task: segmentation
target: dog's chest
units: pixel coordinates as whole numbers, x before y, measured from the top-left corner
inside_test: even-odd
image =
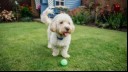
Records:
[[[60,40],[56,38],[57,39],[52,39],[51,42],[52,44],[60,47],[67,46],[70,44],[71,39],[72,38],[69,37],[65,38],[61,40]]]
[[[60,47],[69,45],[70,44],[66,41],[68,40],[57,40],[56,43],[57,46],[61,46]]]
[[[56,33],[52,33],[50,37],[50,43],[55,46],[63,47],[64,46],[68,46],[70,43],[71,39],[71,35],[67,35],[69,36],[62,38],[64,39],[58,39]]]

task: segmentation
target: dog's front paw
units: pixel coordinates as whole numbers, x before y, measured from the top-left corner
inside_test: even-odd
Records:
[[[52,55],[54,56],[58,56],[58,53],[53,52]]]
[[[61,55],[65,58],[69,58],[71,56],[68,54],[63,54]]]

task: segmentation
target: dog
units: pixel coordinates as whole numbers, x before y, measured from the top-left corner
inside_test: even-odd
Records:
[[[51,8],[47,8],[43,13],[42,15],[41,13],[42,20],[41,18],[42,22],[47,23],[48,27],[47,31],[48,35],[48,48],[51,48],[53,52],[52,53],[53,56],[58,56],[59,54],[59,49],[61,49],[61,55],[65,58],[69,58],[70,56],[68,53],[69,46],[71,41],[71,33],[73,33],[75,29],[75,27],[71,18],[68,14],[64,13],[61,13],[57,15],[52,19],[51,20],[48,16],[48,14],[54,12],[49,9]]]

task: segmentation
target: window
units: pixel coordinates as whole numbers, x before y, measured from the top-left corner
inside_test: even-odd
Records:
[[[56,4],[55,2],[56,6],[64,6],[64,0],[55,0]]]

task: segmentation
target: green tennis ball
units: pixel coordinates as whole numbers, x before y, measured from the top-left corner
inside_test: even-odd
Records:
[[[62,59],[60,63],[61,63],[62,66],[66,66],[68,63],[66,59]]]

